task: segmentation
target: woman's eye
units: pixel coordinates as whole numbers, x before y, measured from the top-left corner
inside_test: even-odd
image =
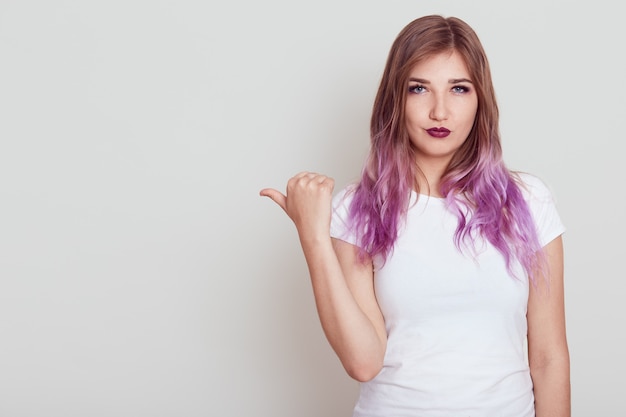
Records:
[[[421,85],[412,85],[414,86],[409,86],[409,92],[419,94],[425,92],[425,87]]]
[[[454,86],[452,90],[453,90],[454,93],[462,94],[463,93],[467,93],[469,90],[469,88],[464,86]]]

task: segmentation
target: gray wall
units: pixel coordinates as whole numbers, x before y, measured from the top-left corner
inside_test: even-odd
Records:
[[[347,377],[322,334],[315,310],[305,265],[292,224],[272,202],[257,195],[264,186],[283,188],[288,178],[300,170],[318,170],[334,177],[339,188],[357,177],[367,149],[369,111],[389,46],[400,29],[413,18],[432,13],[461,16],[477,30],[490,57],[501,110],[505,156],[510,167],[535,173],[553,188],[565,225],[567,311],[575,416],[614,416],[626,408],[622,375],[626,374],[624,322],[624,224],[623,162],[625,98],[623,79],[626,71],[621,44],[626,35],[618,4],[604,0],[591,2],[343,1],[294,2],[277,0],[232,2],[180,1],[0,1],[0,416],[227,416],[290,417],[349,416],[358,385]]]

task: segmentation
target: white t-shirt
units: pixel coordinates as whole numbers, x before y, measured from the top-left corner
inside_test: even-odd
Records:
[[[527,329],[526,315],[529,289],[529,283],[520,265],[515,265],[517,279],[508,274],[503,256],[488,242],[478,244],[478,256],[459,252],[453,241],[458,218],[446,208],[444,199],[412,193],[410,209],[392,252],[383,266],[381,259],[374,259],[376,296],[385,320],[388,339],[383,368],[373,380],[361,384],[360,395],[354,410],[353,417],[531,417],[535,416],[533,388],[525,352]],[[527,188],[522,190],[529,204],[542,246],[565,232],[550,192],[540,179],[523,173],[521,177]],[[346,227],[347,212],[351,198],[345,188],[334,197],[331,236],[356,244],[355,235]]]

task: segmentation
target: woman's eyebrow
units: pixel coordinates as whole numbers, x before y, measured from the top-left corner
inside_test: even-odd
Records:
[[[448,82],[451,84],[461,83],[464,82],[471,83],[473,82],[469,79],[465,78],[461,78],[457,79],[450,79]]]
[[[470,79],[464,78],[456,78],[454,79],[450,79],[449,78],[448,83],[453,84],[465,82],[469,83],[473,83]],[[417,78],[412,78],[414,77],[410,78],[409,77],[409,81],[414,82],[416,82],[424,84],[430,84],[430,81],[425,79]]]

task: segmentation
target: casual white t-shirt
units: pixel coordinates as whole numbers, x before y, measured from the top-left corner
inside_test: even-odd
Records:
[[[533,388],[525,353],[527,326],[526,316],[529,284],[520,265],[514,265],[517,278],[512,277],[507,270],[503,256],[487,241],[479,242],[476,255],[459,252],[453,240],[458,218],[446,208],[444,199],[412,193],[410,207],[392,252],[383,266],[381,259],[374,259],[376,297],[385,319],[388,341],[382,370],[373,380],[361,384],[360,395],[354,410],[355,417],[534,417]],[[550,191],[537,177],[521,174],[526,187],[522,190],[529,204],[542,246],[565,232]],[[357,245],[355,235],[347,226],[347,212],[351,198],[346,187],[334,197],[331,236]]]

